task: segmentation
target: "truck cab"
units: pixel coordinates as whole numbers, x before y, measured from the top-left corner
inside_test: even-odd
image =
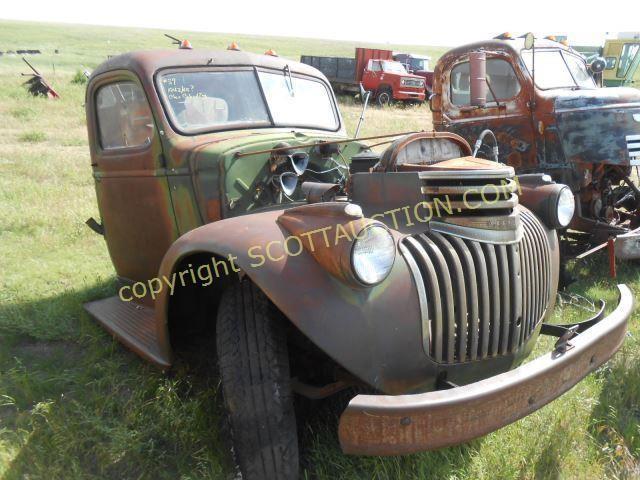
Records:
[[[391,60],[386,60],[370,59],[367,64],[363,72],[362,79],[362,83],[365,90],[374,92],[374,98],[381,105],[385,105],[393,101],[399,101],[420,103],[425,100],[425,81],[417,75],[408,72],[403,64],[399,62]]]
[[[448,132],[395,133],[360,139],[348,137],[333,93],[325,76],[313,67],[279,57],[235,51],[186,49],[132,52],[109,59],[94,70],[87,85],[86,108],[92,172],[101,220],[87,223],[104,237],[117,277],[117,294],[84,305],[91,316],[127,347],[164,371],[173,367],[175,358],[200,339],[216,363],[230,427],[236,464],[245,479],[296,479],[299,471],[294,393],[316,401],[347,389],[359,389],[343,413],[338,427],[341,447],[348,454],[400,454],[443,447],[476,438],[523,417],[565,392],[621,348],[633,302],[630,291],[622,285],[620,304],[604,319],[602,313],[581,325],[546,326],[555,302],[559,267],[557,227],[571,219],[572,197],[567,187],[541,175],[517,179],[513,167],[474,157],[466,139]],[[522,366],[541,333],[571,339],[571,349],[564,345]],[[371,143],[384,146],[384,152],[373,151]]]
[[[427,99],[432,94],[433,72],[430,67],[430,63],[431,57],[424,55],[401,53],[394,53],[393,58],[404,65],[406,69],[409,73],[414,74],[423,78],[425,82],[425,88]]]
[[[637,212],[640,201],[640,193],[630,177],[632,167],[640,164],[640,91],[630,88],[598,88],[590,75],[583,57],[565,45],[548,39],[535,40],[535,48],[525,48],[525,38],[498,39],[461,46],[444,54],[435,68],[434,93],[431,105],[435,130],[457,133],[473,143],[487,127],[495,133],[500,161],[512,166],[520,173],[545,173],[570,186],[576,197],[576,212],[571,228],[587,234],[589,243],[603,242],[611,235],[624,234],[640,225]],[[475,94],[471,66],[477,56],[482,56],[481,100]]]

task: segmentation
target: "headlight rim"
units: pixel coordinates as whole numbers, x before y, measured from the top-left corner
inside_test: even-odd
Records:
[[[386,280],[393,269],[397,256],[397,247],[395,238],[388,227],[384,224],[380,222],[373,222],[367,224],[356,234],[349,251],[349,263],[352,277],[358,285],[369,288],[377,286]],[[380,228],[386,232],[390,237],[393,248],[393,257],[391,260],[390,265],[384,276],[381,277],[378,281],[371,283],[364,281],[357,272],[354,261],[355,256],[354,255],[357,244],[360,240],[361,236],[365,231],[374,228]]]
[[[568,227],[571,223],[575,214],[575,196],[571,190],[568,185],[563,185],[558,191],[553,203],[554,207],[553,218],[557,228],[563,229]],[[560,201],[564,192],[568,192],[571,197],[573,204],[571,215],[566,223],[561,222],[560,215]]]

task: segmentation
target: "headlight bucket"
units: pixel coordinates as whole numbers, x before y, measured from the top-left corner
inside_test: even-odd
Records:
[[[540,183],[534,184],[520,183],[519,199],[520,203],[535,213],[545,224],[548,228],[555,229],[560,229],[565,228],[570,224],[575,212],[575,199],[573,194],[568,186],[562,184],[550,183],[541,183],[545,180],[540,177]]]
[[[320,202],[291,208],[283,212],[278,218],[278,222],[291,234],[299,238],[304,249],[329,273],[341,281],[353,287],[371,287],[383,281],[389,273],[395,260],[396,243],[390,231],[382,222],[369,218],[364,218],[360,207],[355,204],[346,204],[342,202]],[[390,257],[374,258],[378,252],[374,251],[375,245],[385,247]],[[366,266],[362,264],[367,258],[376,275],[365,274]],[[366,236],[372,233],[376,234],[378,240],[376,243]],[[357,257],[354,264],[353,252],[366,257]],[[370,241],[369,250],[366,243],[355,243]],[[354,268],[355,263],[359,273]],[[372,267],[385,267],[378,269]]]

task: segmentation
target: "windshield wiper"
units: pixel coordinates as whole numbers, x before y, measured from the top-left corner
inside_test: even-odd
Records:
[[[295,96],[295,95],[292,78],[291,76],[291,72],[288,64],[283,68],[284,76],[285,74],[285,79],[286,81],[288,77],[287,87],[288,85],[289,92],[291,96]]]

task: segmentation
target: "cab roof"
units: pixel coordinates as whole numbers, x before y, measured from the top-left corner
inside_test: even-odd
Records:
[[[313,67],[294,61],[285,58],[268,55],[264,55],[241,51],[230,50],[176,49],[166,49],[135,51],[112,57],[101,64],[92,72],[91,78],[95,77],[106,72],[116,70],[129,70],[135,72],[142,78],[151,78],[159,69],[175,67],[222,66],[254,66],[281,70],[288,66],[290,71],[321,78],[326,80],[323,74]]]
[[[483,49],[488,51],[493,50],[509,50],[518,56],[524,48],[525,39],[520,37],[509,39],[495,39],[480,41],[463,45],[449,51],[444,55],[454,54],[458,55],[470,51]],[[570,47],[566,46],[562,43],[544,38],[535,39],[535,49],[559,49],[567,51],[574,51]]]

